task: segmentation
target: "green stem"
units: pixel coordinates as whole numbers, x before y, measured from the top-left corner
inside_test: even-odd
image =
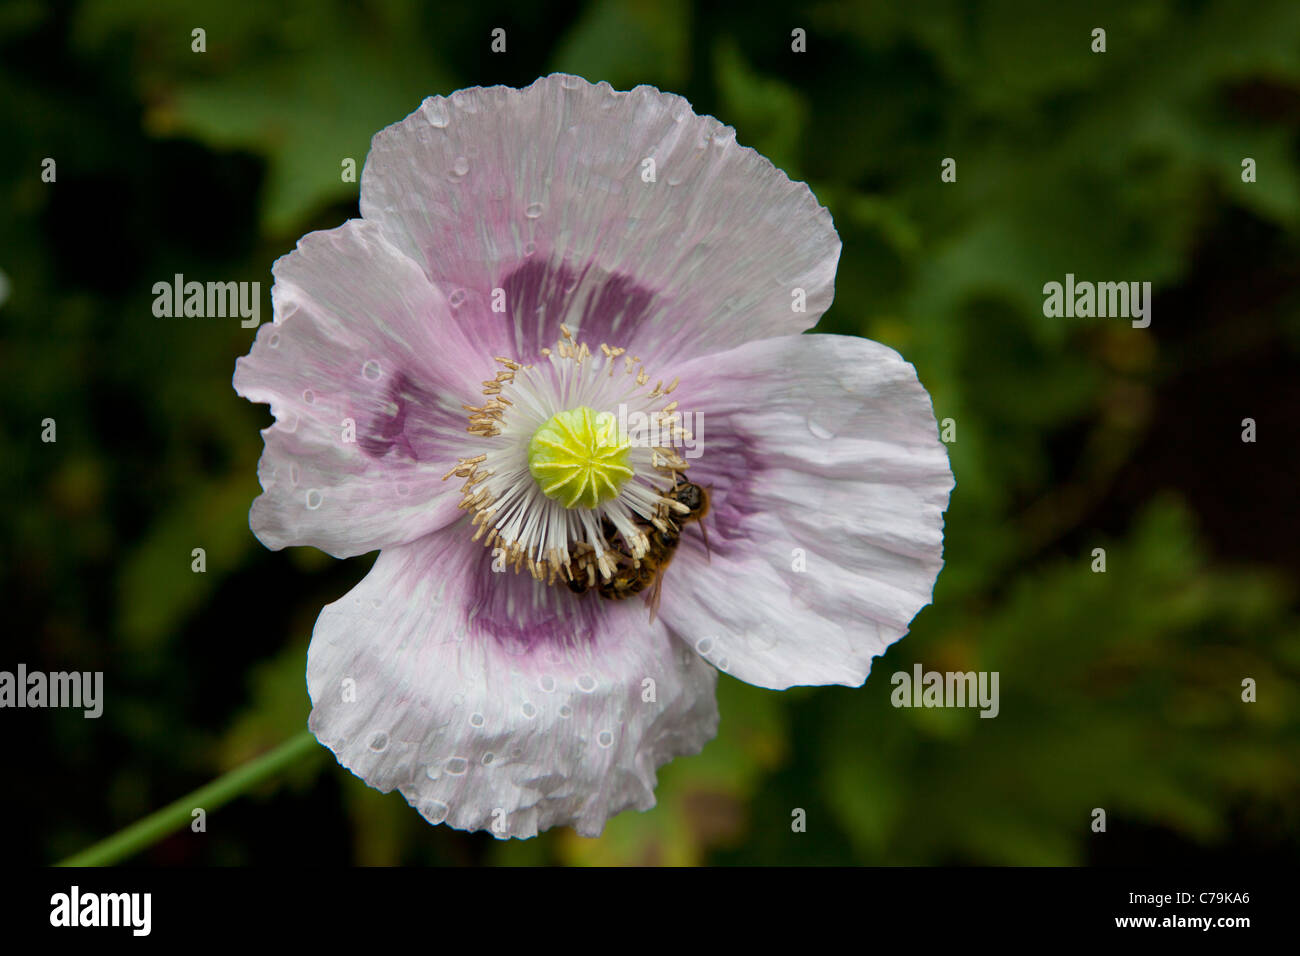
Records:
[[[121,831],[60,862],[57,866],[104,866],[116,863],[155,843],[175,831],[191,823],[193,809],[200,808],[210,811],[226,803],[259,784],[273,777],[286,767],[320,750],[315,737],[309,732],[304,732],[263,755],[231,771]]]

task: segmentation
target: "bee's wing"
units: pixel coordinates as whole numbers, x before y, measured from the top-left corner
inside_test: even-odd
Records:
[[[662,593],[662,587],[663,579],[666,567],[657,574],[649,592],[647,594],[645,600],[650,610],[650,623],[653,624],[656,618]]]
[[[699,523],[700,528],[706,550],[706,557],[709,563],[711,563],[711,549],[708,536],[707,525],[703,517],[702,517]]]

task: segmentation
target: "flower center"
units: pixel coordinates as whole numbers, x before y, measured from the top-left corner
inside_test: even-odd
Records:
[[[564,325],[555,348],[542,348],[536,365],[497,357],[502,369],[483,383],[483,405],[464,405],[479,453],[462,459],[442,479],[463,478],[461,507],[473,514],[474,537],[493,549],[494,569],[525,570],[546,584],[609,581],[626,562],[639,562],[650,549],[650,534],[671,532],[670,515],[685,509],[667,496],[689,464],[675,450],[691,438],[675,401],[668,398],[679,382],[653,384],[638,357],[602,343],[594,353]]]
[[[620,434],[617,418],[609,412],[598,413],[585,405],[554,414],[534,432],[528,447],[528,469],[544,494],[569,509],[580,507],[590,509],[617,496],[621,485],[635,473],[628,463],[630,441],[625,434]]]

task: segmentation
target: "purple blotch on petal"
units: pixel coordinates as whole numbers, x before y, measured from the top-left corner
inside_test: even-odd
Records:
[[[357,443],[366,454],[374,458],[382,458],[395,451],[397,455],[415,461],[424,461],[434,458],[439,448],[445,445],[438,440],[436,432],[440,423],[436,420],[443,416],[435,394],[415,384],[404,371],[391,378],[385,390],[384,409],[358,422]],[[395,412],[389,413],[387,408],[395,408]]]
[[[561,262],[530,259],[511,271],[501,282],[505,295],[508,317],[517,331],[520,347],[529,355],[553,344],[560,334],[559,325],[567,322],[581,330],[583,340],[593,346],[602,342],[615,346],[625,346],[632,340],[641,324],[652,312],[656,298],[653,292],[636,283],[630,276],[620,273],[611,273],[593,287],[587,280],[591,264],[577,270]],[[585,300],[579,308],[574,308],[581,287],[585,287]]]
[[[606,601],[593,592],[579,597],[561,585],[549,586],[534,579],[525,569],[517,573],[512,569],[496,572],[492,570],[492,551],[484,547],[481,563],[471,576],[469,593],[465,597],[471,639],[488,636],[512,655],[523,656],[550,649],[563,650],[592,647],[600,630],[607,625],[601,621],[607,610]]]

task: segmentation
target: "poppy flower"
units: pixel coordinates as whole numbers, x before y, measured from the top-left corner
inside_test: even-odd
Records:
[[[380,791],[398,790],[429,822],[523,838],[560,824],[594,836],[616,812],[653,807],[657,769],[675,756],[698,752],[717,732],[716,672],[767,688],[864,682],[872,664],[929,601],[942,561],[942,518],[953,482],[928,395],[910,365],[888,347],[857,337],[803,334],[830,305],[841,246],[827,209],[714,118],[696,115],[684,99],[643,85],[627,93],[556,74],[524,88],[474,88],[435,98],[374,137],[361,182],[360,219],[306,236],[273,266],[274,322],[263,324],[233,378],[239,395],[272,406],[249,524],[267,548],[310,544],[340,558],[380,551],[364,580],[319,614],[306,663],[312,730],[346,767]]]

